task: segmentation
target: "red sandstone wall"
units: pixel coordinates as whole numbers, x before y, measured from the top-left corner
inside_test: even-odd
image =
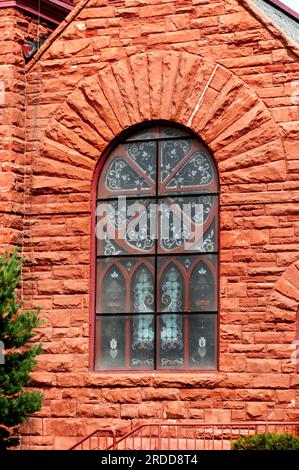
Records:
[[[39,334],[44,344],[44,353],[33,376],[33,386],[43,389],[45,400],[42,411],[34,416],[23,428],[24,440],[34,448],[64,448],[101,425],[121,425],[153,418],[184,418],[218,422],[234,420],[298,420],[298,377],[290,360],[290,344],[295,338],[295,313],[299,302],[298,277],[299,203],[298,104],[292,95],[292,83],[299,79],[298,53],[290,44],[273,32],[238,0],[117,0],[82,0],[71,15],[72,21],[63,25],[55,42],[49,41],[38,61],[29,65],[27,72],[28,136],[33,133],[34,99],[39,93],[38,128],[39,149],[26,154],[32,161],[32,198],[26,208],[28,218],[26,251],[33,264],[25,289],[26,301],[42,305],[46,324]],[[153,373],[105,374],[89,372],[90,258],[90,211],[92,174],[101,153],[112,138],[129,125],[151,118],[172,119],[186,124],[216,64],[223,66],[208,90],[191,127],[207,142],[214,153],[220,171],[222,194],[221,198],[220,331],[220,371],[214,374]],[[195,65],[194,57],[204,57]]]
[[[23,187],[26,170],[26,163],[24,157],[26,148],[25,137],[25,92],[26,88],[25,65],[21,46],[26,38],[36,38],[37,32],[37,20],[14,9],[0,9],[0,76],[1,85],[0,114],[1,118],[0,125],[0,193],[1,197],[0,206],[0,243],[2,251],[16,244],[22,245],[22,231],[23,223],[22,219],[24,199]],[[41,36],[52,29],[47,24],[42,22],[39,26],[39,32]]]

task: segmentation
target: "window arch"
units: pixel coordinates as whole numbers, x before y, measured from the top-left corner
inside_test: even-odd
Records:
[[[95,351],[95,370],[174,370],[179,369],[216,370],[217,364],[218,255],[219,187],[217,169],[208,148],[190,132],[178,126],[154,125],[137,132],[133,131],[110,152],[100,171],[97,182],[96,240]]]

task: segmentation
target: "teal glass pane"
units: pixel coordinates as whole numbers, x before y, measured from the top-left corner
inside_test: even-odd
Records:
[[[160,314],[157,322],[158,328],[157,334],[158,338],[157,365],[157,369],[182,369],[215,370],[217,367],[217,353],[216,349],[217,339],[217,316],[214,314]]]

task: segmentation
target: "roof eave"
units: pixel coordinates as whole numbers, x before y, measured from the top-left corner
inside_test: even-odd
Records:
[[[57,25],[61,23],[63,20],[74,7],[73,1],[69,0],[40,0],[40,11],[38,7],[38,3],[34,0],[0,0],[0,8],[19,8],[27,13],[32,14],[38,16],[43,19]]]

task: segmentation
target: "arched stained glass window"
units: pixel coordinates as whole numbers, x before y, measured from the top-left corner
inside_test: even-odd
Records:
[[[217,368],[218,249],[219,187],[217,170],[209,150],[199,139],[184,129],[173,126],[154,126],[132,134],[116,146],[108,156],[99,174],[97,186],[96,253],[96,290],[95,369],[100,370],[169,370],[184,369],[213,370]]]

